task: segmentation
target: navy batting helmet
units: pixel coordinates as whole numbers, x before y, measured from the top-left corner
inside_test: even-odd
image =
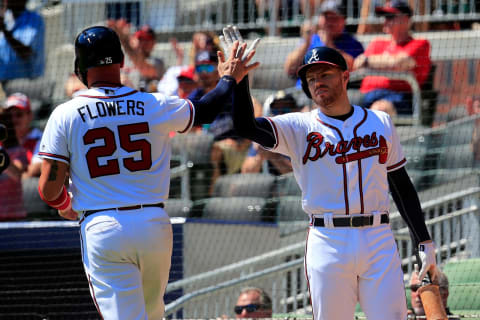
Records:
[[[311,99],[311,94],[308,88],[308,84],[306,80],[306,74],[309,68],[317,64],[326,64],[337,67],[344,71],[347,70],[347,65],[345,60],[341,54],[337,50],[327,47],[315,47],[308,51],[305,55],[303,60],[303,64],[299,67],[297,71],[297,75],[301,80],[302,88],[305,93],[307,97]]]
[[[87,70],[92,67],[104,66],[123,62],[124,56],[118,35],[112,29],[102,26],[95,26],[87,28],[80,32],[75,41],[75,73],[84,84],[88,86],[87,79]]]

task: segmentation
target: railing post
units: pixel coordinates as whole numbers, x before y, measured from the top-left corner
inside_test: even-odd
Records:
[[[464,201],[464,205],[469,206],[476,206],[477,210],[468,214],[466,221],[465,229],[465,237],[467,240],[466,249],[465,247],[466,252],[470,253],[470,257],[480,257],[480,198],[478,194],[469,197]]]

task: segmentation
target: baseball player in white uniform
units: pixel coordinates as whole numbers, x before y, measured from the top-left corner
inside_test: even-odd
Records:
[[[191,101],[163,95],[140,92],[120,84],[120,69],[123,65],[123,54],[117,34],[109,28],[97,26],[83,30],[75,40],[76,57],[75,72],[88,89],[80,92],[71,100],[57,107],[52,113],[45,129],[39,154],[43,158],[42,171],[39,183],[39,192],[43,200],[58,210],[60,215],[68,219],[76,220],[80,214],[82,257],[93,300],[103,319],[162,319],[164,312],[163,295],[167,284],[172,252],[172,230],[169,218],[163,208],[169,192],[170,155],[171,151],[169,133],[175,131],[180,134],[185,133],[195,124],[210,123],[222,109],[224,102],[231,98],[234,87],[251,70],[259,64],[248,64],[255,51],[250,51],[248,59],[242,61],[231,54],[228,60],[219,52],[219,73],[222,78],[215,89],[198,101]],[[70,196],[64,186],[67,176],[71,179]],[[236,43],[234,49],[244,53],[246,45]]]
[[[369,320],[404,320],[407,316],[407,311],[401,263],[392,231],[389,225],[389,188],[399,210],[412,232],[415,241],[420,247],[420,257],[422,261],[421,280],[435,265],[434,245],[427,230],[417,194],[404,167],[406,160],[390,117],[384,112],[372,111],[351,105],[347,96],[347,86],[349,74],[345,60],[337,50],[326,47],[318,47],[309,51],[304,58],[304,63],[298,70],[304,92],[318,106],[313,111],[304,113],[291,113],[268,118],[254,118],[253,109],[248,90],[248,82],[245,78],[234,90],[233,116],[235,128],[239,135],[251,139],[269,150],[288,156],[291,160],[294,174],[302,192],[302,208],[310,217],[305,253],[305,271],[310,293],[314,319],[331,320],[353,319],[357,300]],[[227,43],[238,38],[232,29],[226,28],[224,32]]]

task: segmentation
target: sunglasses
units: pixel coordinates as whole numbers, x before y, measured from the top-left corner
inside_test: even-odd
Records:
[[[240,315],[244,309],[249,313],[257,311],[261,306],[260,304],[248,304],[250,305],[240,306],[235,306],[234,308],[234,312],[238,315]]]
[[[416,292],[421,286],[421,284],[412,284],[411,286],[410,284],[410,289],[412,292]]]
[[[206,73],[210,73],[215,71],[215,66],[210,64],[203,64],[195,66],[195,71],[198,73],[202,73],[202,72]]]
[[[414,285],[410,285],[410,290],[413,292],[415,292],[423,285],[419,284],[412,284]],[[440,286],[439,289],[442,290],[446,290],[449,288],[446,286]]]

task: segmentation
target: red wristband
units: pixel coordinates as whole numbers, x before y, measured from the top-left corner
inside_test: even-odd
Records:
[[[63,210],[67,208],[70,204],[71,200],[68,194],[65,186],[64,185],[62,191],[60,194],[55,200],[50,201],[46,199],[45,198],[42,193],[39,186],[39,189],[38,187],[39,194],[42,200],[50,206],[54,208],[59,210]]]

